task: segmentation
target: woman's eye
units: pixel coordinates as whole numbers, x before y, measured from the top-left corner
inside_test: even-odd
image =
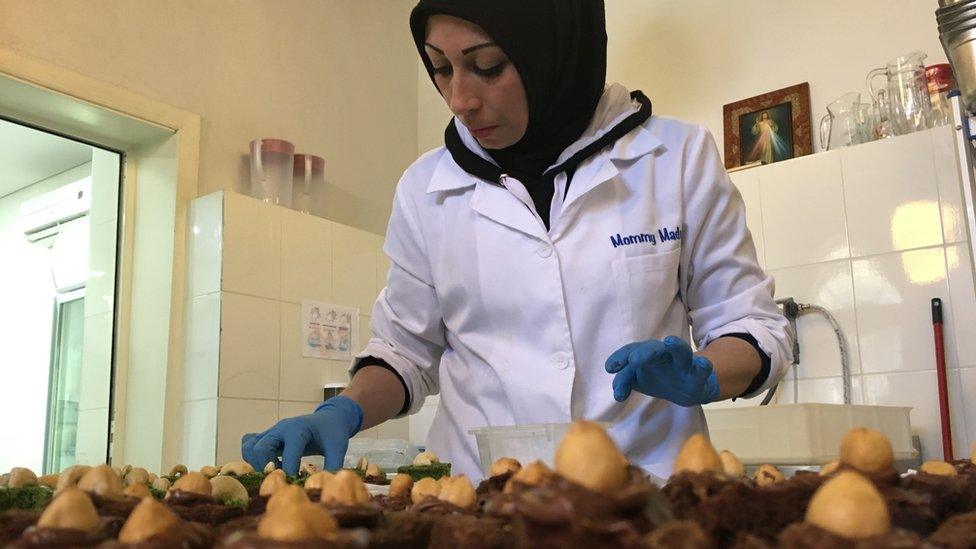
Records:
[[[475,67],[475,72],[481,76],[489,78],[497,76],[501,73],[505,66],[505,63],[499,63],[491,67],[485,68]]]
[[[450,64],[439,67],[433,67],[432,70],[434,75],[441,76],[445,76],[450,75],[452,70],[451,65]]]

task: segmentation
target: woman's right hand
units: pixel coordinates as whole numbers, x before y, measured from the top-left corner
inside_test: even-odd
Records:
[[[325,469],[336,470],[341,468],[350,438],[358,432],[362,424],[364,412],[359,404],[351,398],[341,395],[332,398],[320,405],[314,413],[282,420],[264,432],[245,434],[242,438],[242,457],[257,470],[262,470],[269,462],[278,463],[278,457],[282,459],[282,467],[288,475],[297,476],[301,457],[308,455],[325,455]]]

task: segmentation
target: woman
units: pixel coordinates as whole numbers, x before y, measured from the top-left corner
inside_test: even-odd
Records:
[[[373,308],[371,341],[354,361],[349,388],[308,415],[284,420],[263,433],[243,437],[243,456],[258,468],[281,455],[286,472],[296,472],[301,455],[324,454],[328,469],[340,467],[349,436],[390,418],[419,410],[426,396],[441,393],[427,445],[460,473],[482,477],[476,444],[468,430],[489,425],[567,422],[580,417],[612,423],[611,433],[631,461],[660,476],[668,476],[675,453],[687,437],[706,428],[700,405],[719,399],[756,394],[777,382],[791,355],[787,324],[772,300],[772,282],[758,267],[739,197],[728,180],[710,136],[700,127],[651,115],[651,102],[640,92],[605,84],[606,39],[603,0],[422,0],[411,13],[411,30],[429,75],[455,116],[445,131],[446,146],[427,153],[406,170],[397,188],[385,246],[391,262],[387,283]],[[683,338],[691,325],[700,352],[695,354]]]

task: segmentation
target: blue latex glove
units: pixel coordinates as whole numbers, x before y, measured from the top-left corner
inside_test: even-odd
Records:
[[[269,429],[259,434],[249,433],[242,436],[242,457],[260,472],[269,461],[277,464],[280,455],[283,468],[288,475],[296,476],[299,470],[301,457],[308,455],[325,455],[325,469],[336,470],[341,468],[348,445],[348,440],[359,431],[363,420],[363,410],[353,399],[343,396],[336,396],[324,402],[311,414],[282,420]]]
[[[612,384],[615,399],[619,402],[625,401],[633,390],[653,397],[665,399],[685,407],[699,405],[714,401],[719,395],[718,379],[711,362],[703,356],[695,356],[689,344],[680,338],[668,335],[663,341],[651,340],[627,344],[610,355],[606,362],[606,371],[615,375]]]

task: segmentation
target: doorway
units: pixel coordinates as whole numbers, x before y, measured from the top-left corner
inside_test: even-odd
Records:
[[[23,465],[46,474],[77,463],[104,462],[108,456],[110,436],[110,403],[116,293],[119,207],[122,154],[8,120],[0,119],[0,262],[8,266],[0,271],[0,339],[0,376],[16,389],[0,401],[0,416],[19,419],[0,423],[0,470]]]

